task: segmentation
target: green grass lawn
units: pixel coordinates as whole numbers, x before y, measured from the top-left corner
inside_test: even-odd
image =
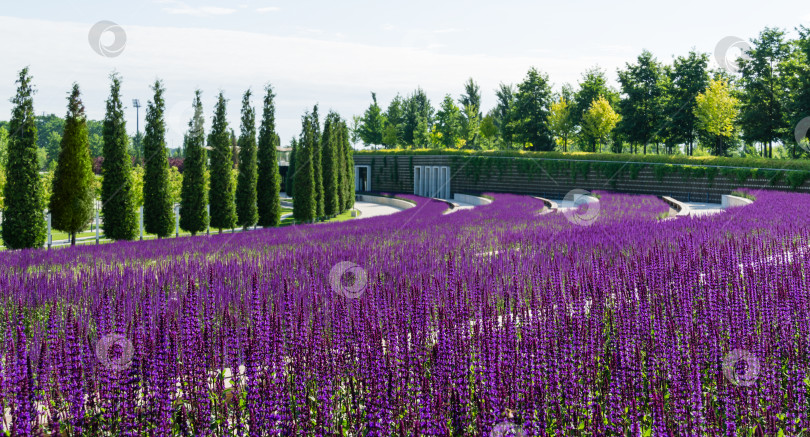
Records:
[[[90,239],[83,241],[77,241],[76,245],[87,245],[96,244],[95,238],[95,229],[92,228],[77,234],[77,239],[90,237]],[[59,242],[68,241],[69,237],[68,233],[52,230],[52,240],[54,243]],[[350,210],[344,213],[330,219],[323,222],[340,222],[352,219]],[[295,223],[291,216],[280,221],[279,226],[286,226]],[[145,234],[143,236],[143,240],[149,240],[158,239],[155,234]],[[103,237],[103,228],[100,233],[100,238],[99,243],[108,243],[113,241]],[[293,212],[291,208],[281,207],[281,215]],[[180,237],[191,236],[191,233],[181,230],[179,234]],[[217,234],[219,230],[211,228],[210,233]],[[174,238],[176,233],[172,232],[168,238]],[[55,247],[63,247],[68,246],[68,244],[61,244]],[[6,250],[5,246],[0,245],[0,250]],[[206,235],[204,233],[197,235]],[[139,239],[138,235],[135,240]]]

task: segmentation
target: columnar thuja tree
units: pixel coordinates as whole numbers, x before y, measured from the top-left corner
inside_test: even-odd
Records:
[[[302,131],[300,139],[296,147],[295,158],[296,158],[295,171],[293,176],[294,182],[294,187],[293,216],[296,221],[301,222],[309,222],[314,221],[317,216],[317,204],[315,196],[314,178],[314,169],[312,155],[317,150],[316,145],[316,131],[313,125],[313,117],[308,113],[302,117]]]
[[[13,249],[39,247],[45,243],[46,233],[43,209],[42,186],[39,178],[37,156],[37,133],[33,103],[33,87],[27,66],[21,70],[17,82],[18,86],[17,93],[11,101],[14,105],[10,122],[6,164],[7,172],[7,180],[4,190],[4,204],[2,230],[2,235],[5,246]]]
[[[162,238],[170,235],[174,227],[174,220],[168,183],[169,173],[168,156],[165,139],[165,126],[164,115],[165,105],[163,97],[164,89],[161,81],[157,80],[152,87],[154,94],[154,100],[147,103],[145,135],[143,141],[145,164],[143,187],[144,205],[143,209],[145,230]]]
[[[347,175],[345,170],[346,159],[343,147],[343,132],[342,128],[345,123],[342,119],[339,119],[339,124],[333,128],[334,134],[333,147],[335,172],[336,174],[336,191],[337,203],[339,211],[342,212],[346,210],[345,206],[347,193],[345,187]]]
[[[255,115],[255,110],[250,103],[251,91],[247,90],[243,97],[241,113],[241,130],[238,142],[239,153],[238,178],[236,192],[236,206],[238,223],[244,229],[255,224],[258,220],[257,201],[257,161]]]
[[[291,148],[289,165],[285,180],[285,192],[288,197],[294,197],[293,190],[294,192],[294,177],[296,169],[296,159],[298,147],[298,140],[293,137],[290,143],[290,148]]]
[[[87,225],[93,214],[93,203],[94,197],[92,163],[90,156],[87,122],[84,105],[81,100],[79,86],[75,83],[68,99],[68,107],[57,165],[54,175],[49,208],[52,218],[52,228],[66,232],[70,235],[71,245],[75,245],[77,233],[82,231]]]
[[[120,77],[116,72],[110,76],[111,80],[110,95],[106,103],[106,113],[103,125],[103,154],[102,173],[103,177],[101,194],[102,208],[102,213],[104,217],[104,232],[106,236],[115,240],[129,240],[134,239],[138,231],[137,217],[133,195],[133,184],[131,172],[131,158],[128,152],[128,141],[122,103],[120,97]]]
[[[355,187],[354,170],[354,165],[352,149],[350,142],[349,130],[346,122],[342,120],[340,128],[340,138],[339,142],[342,149],[343,170],[344,174],[344,181],[343,185],[344,193],[342,209],[347,210],[353,208],[355,199],[354,194]]]
[[[322,166],[321,138],[320,125],[318,111],[318,105],[315,105],[311,117],[310,122],[313,129],[313,146],[311,156],[313,167],[313,178],[316,207],[316,217],[320,217],[324,216],[324,192]]]
[[[180,207],[180,226],[194,235],[199,232],[205,231],[208,224],[208,214],[207,210],[208,196],[205,185],[206,160],[203,110],[201,100],[201,90],[196,90],[193,104],[194,114],[189,124],[189,130],[185,137],[185,154]]]
[[[340,213],[339,194],[340,188],[338,184],[339,156],[339,151],[342,152],[342,144],[339,143],[340,118],[338,114],[332,111],[328,115],[325,121],[321,144],[321,157],[322,176],[324,195],[324,215],[329,216],[334,216]]]
[[[208,139],[211,160],[210,189],[210,222],[212,227],[219,228],[220,232],[224,228],[234,228],[237,220],[234,199],[234,190],[231,171],[233,167],[231,148],[231,138],[226,117],[226,102],[224,95],[220,92],[216,105],[210,133]]]
[[[279,144],[279,138],[275,129],[275,109],[273,88],[268,84],[265,89],[266,93],[263,102],[263,107],[261,125],[259,129],[257,159],[258,174],[257,189],[258,224],[265,227],[278,225],[280,217],[280,182],[279,167],[276,150]]]

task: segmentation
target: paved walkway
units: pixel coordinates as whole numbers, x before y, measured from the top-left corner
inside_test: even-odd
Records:
[[[403,209],[391,206],[361,201],[355,201],[355,208],[360,211],[359,219],[390,215],[402,211]],[[292,213],[287,213],[281,216],[281,220],[292,216]]]
[[[360,218],[368,218],[393,214],[404,210],[404,209],[391,206],[373,203],[370,202],[356,201],[354,207],[360,211]]]
[[[699,202],[683,202],[691,208],[690,216],[696,217],[697,216],[706,216],[721,213],[725,211],[720,204],[707,203]]]

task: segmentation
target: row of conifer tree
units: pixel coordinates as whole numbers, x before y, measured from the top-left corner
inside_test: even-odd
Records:
[[[205,136],[201,91],[197,90],[193,103],[194,114],[184,137],[185,158],[179,212],[180,227],[194,235],[211,227],[221,229],[278,226],[281,214],[280,195],[281,183],[277,154],[280,139],[276,132],[273,87],[266,85],[260,125],[257,133],[250,89],[243,94],[241,113],[241,129],[238,141],[238,173],[236,185],[232,180],[233,159],[226,110],[226,98],[219,92],[209,134]],[[32,78],[27,67],[19,72],[17,93],[14,97],[7,156],[7,182],[4,188],[5,203],[2,218],[2,236],[5,246],[12,249],[42,247],[46,240],[45,207],[50,212],[52,228],[68,233],[73,245],[77,234],[85,229],[93,216],[95,195],[86,116],[78,84],[74,84],[68,99],[68,110],[50,199],[44,199],[37,161],[37,132],[34,115]],[[298,163],[297,169],[290,167],[288,174],[297,193],[294,212],[296,221],[309,222],[334,215],[353,207],[353,166],[346,122],[333,112],[329,113],[321,136],[316,107],[312,114],[305,114],[301,138],[294,142],[293,155]],[[139,233],[138,213],[136,209],[126,126],[120,92],[121,77],[113,72],[103,125],[103,158],[100,202],[105,236],[115,240],[133,240]],[[169,191],[169,172],[163,83],[157,79],[152,86],[154,95],[147,105],[144,138],[143,223],[145,232],[162,237],[169,236],[175,228],[173,207]]]
[[[302,118],[302,131],[299,139],[292,141],[292,149],[285,187],[287,194],[294,198],[293,209],[293,216],[296,221],[307,222],[335,216],[354,207],[354,166],[347,123],[333,110],[327,116],[321,133],[317,104],[311,113],[307,112]]]

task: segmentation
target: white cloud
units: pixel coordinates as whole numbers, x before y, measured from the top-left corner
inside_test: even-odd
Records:
[[[162,8],[164,12],[171,14],[199,16],[214,15],[228,15],[236,12],[236,9],[213,6],[201,6],[197,7],[191,6],[184,2],[171,0],[158,0],[157,3],[169,5]]]
[[[611,71],[625,62],[627,57],[608,54],[586,57],[544,55],[520,56],[439,54],[422,48],[381,46],[330,40],[200,28],[149,27],[121,24],[127,35],[127,45],[119,57],[107,58],[96,54],[88,43],[88,32],[92,23],[61,22],[0,17],[0,40],[16,42],[0,46],[0,119],[7,119],[12,107],[7,99],[15,93],[14,80],[20,68],[29,64],[39,91],[36,97],[36,112],[64,113],[66,93],[74,80],[82,86],[89,117],[101,119],[109,84],[107,77],[113,69],[124,77],[123,91],[127,100],[137,96],[144,102],[151,95],[148,86],[159,76],[166,85],[167,108],[179,104],[177,126],[182,127],[186,109],[197,86],[203,90],[206,114],[210,110],[217,91],[223,89],[230,100],[229,119],[238,127],[240,94],[250,86],[257,95],[265,83],[272,82],[276,91],[280,134],[285,139],[298,132],[302,111],[319,101],[324,111],[333,108],[347,118],[362,112],[369,104],[369,91],[376,91],[384,103],[398,92],[407,93],[420,85],[437,105],[445,93],[459,93],[465,80],[471,76],[482,86],[484,108],[495,104],[493,91],[500,82],[517,83],[524,77],[529,67],[534,66],[546,72],[557,85],[567,82],[575,83],[584,67],[597,64]],[[174,131],[169,143],[179,147],[183,135]],[[134,114],[128,126],[134,133]]]
[[[433,33],[438,34],[444,34],[460,32],[461,31],[460,29],[452,28],[448,28],[444,29],[441,29],[433,30]]]
[[[282,8],[274,6],[270,6],[268,7],[264,7],[258,8],[257,7],[256,12],[260,13],[275,12],[280,10]]]

